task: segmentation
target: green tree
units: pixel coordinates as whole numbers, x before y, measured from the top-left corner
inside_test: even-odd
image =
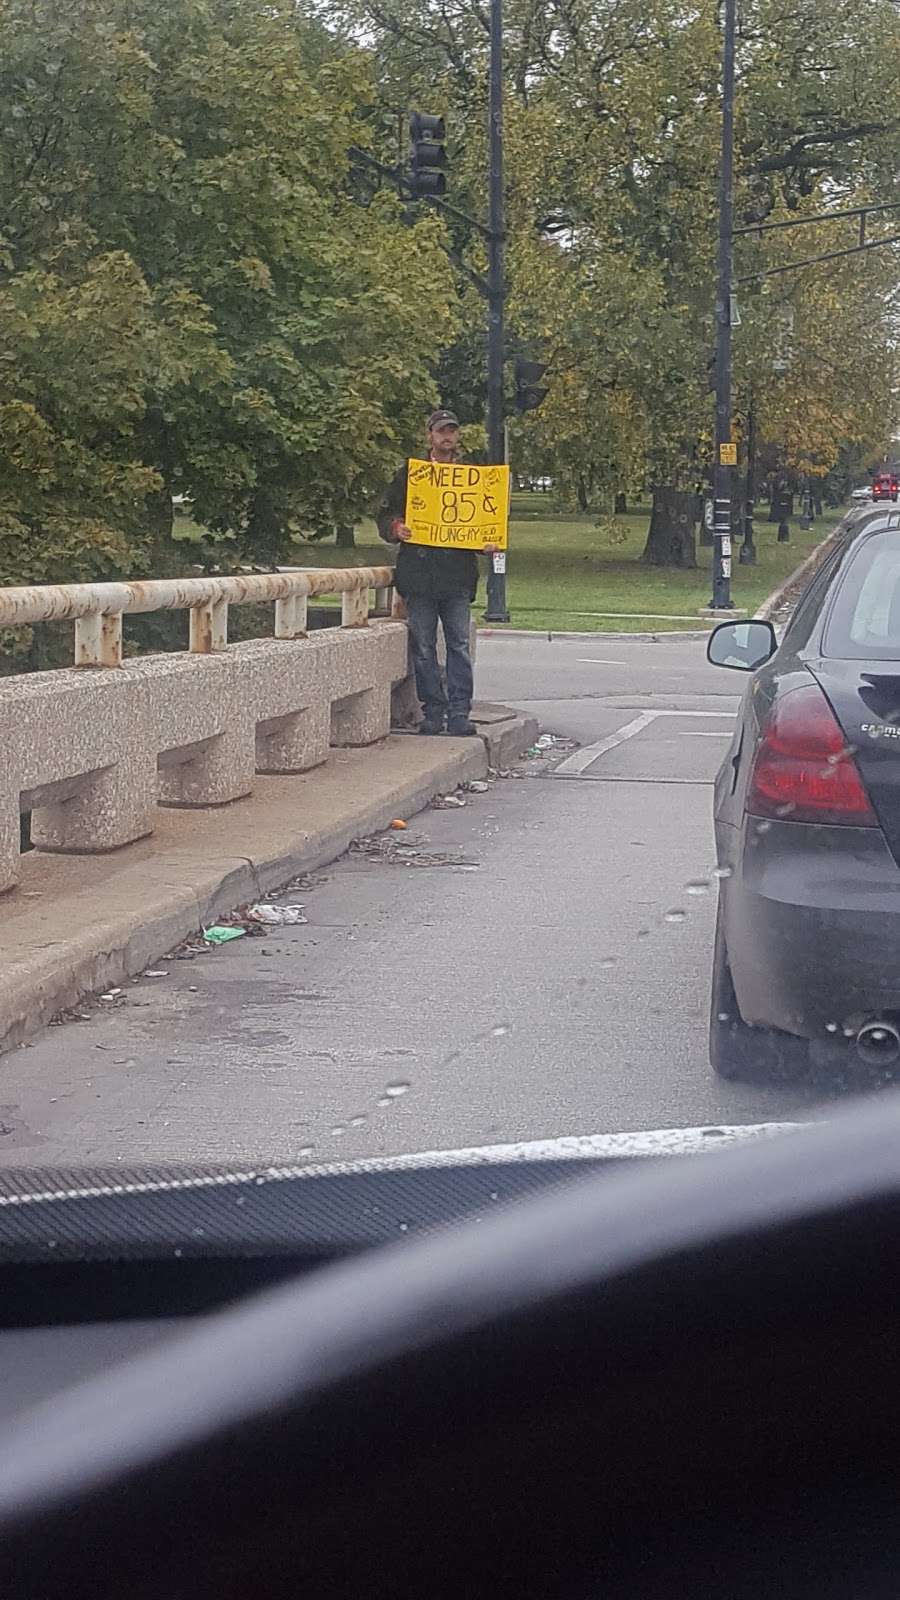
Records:
[[[721,43],[716,6],[688,7],[680,0],[571,0],[548,11],[535,0],[506,0],[508,250],[511,322],[516,335],[539,339],[550,373],[550,396],[541,410],[515,429],[520,445],[552,466],[566,498],[601,498],[640,481],[654,487],[658,508],[646,556],[680,563],[693,560],[693,534],[664,511],[690,492],[710,452],[716,208],[721,115],[719,97]],[[741,10],[738,56],[737,222],[795,216],[865,197],[897,198],[894,152],[900,108],[897,83],[900,20],[890,0],[838,1],[824,10],[809,0],[785,9],[779,0],[750,0]],[[478,212],[485,192],[484,86],[487,45],[484,10],[473,0],[448,8],[438,0],[347,0],[346,23],[375,38],[384,97],[393,105],[419,103],[448,112],[455,202]],[[772,375],[778,320],[767,313],[777,303],[749,290],[755,326],[752,342],[740,331],[735,341],[737,383],[758,393],[767,428],[784,431],[792,417],[808,416],[817,460],[840,448],[840,431],[886,427],[888,400],[879,378],[861,409],[833,400],[834,370],[849,393],[863,395],[870,356],[867,341],[854,342],[842,295],[832,296],[825,322],[801,319],[816,349],[803,364],[803,409],[790,412],[791,381]],[[752,237],[740,248],[739,270],[791,257],[792,236],[775,234],[760,248]],[[873,296],[869,323],[886,352],[894,337],[893,306]],[[824,310],[832,269],[824,268],[795,287]],[[455,248],[468,264],[480,263],[481,241],[456,226]],[[801,441],[784,436],[787,454],[802,456]]]
[[[349,147],[365,140],[373,93],[368,53],[335,42],[288,4],[230,0],[33,0],[4,0],[0,14],[0,406],[6,419],[0,541],[5,578],[81,577],[172,569],[184,560],[172,533],[171,495],[185,492],[231,558],[276,562],[300,534],[354,521],[415,435],[435,394],[432,366],[455,332],[453,291],[436,218],[404,229],[397,199],[381,194],[362,207],[351,182]]]

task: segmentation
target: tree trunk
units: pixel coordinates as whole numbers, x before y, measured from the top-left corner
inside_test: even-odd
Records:
[[[339,548],[355,548],[355,534],[353,525],[343,524],[336,525],[336,546]]]
[[[583,474],[579,474],[577,481],[577,498],[579,509],[583,512],[587,512],[589,508],[589,497],[586,482]]]
[[[751,390],[748,400],[747,445],[746,473],[744,487],[744,511],[740,545],[738,558],[741,565],[756,565],[757,555],[754,536],[754,521],[756,486],[756,419],[755,398]]]
[[[614,510],[614,514],[619,515],[623,515],[627,514],[627,495],[623,490],[615,494]]]
[[[678,490],[668,486],[656,486],[653,490],[652,512],[649,532],[642,559],[647,565],[692,568],[697,566],[694,524],[697,503],[695,492]]]
[[[283,527],[271,494],[261,486],[255,491],[250,505],[245,538],[247,547],[254,561],[261,566],[274,566],[279,558]]]
[[[148,494],[145,504],[148,524],[154,541],[164,542],[171,540],[173,530],[174,512],[171,493],[165,484],[161,490]]]
[[[712,548],[715,543],[712,524],[714,504],[714,494],[712,482],[708,477],[697,484],[697,504],[696,515],[699,527],[699,543],[701,548]]]

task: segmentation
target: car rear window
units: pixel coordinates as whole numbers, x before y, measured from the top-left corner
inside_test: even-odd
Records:
[[[877,659],[900,661],[900,530],[896,528],[866,537],[845,567],[827,623],[823,644],[823,655],[843,659]]]

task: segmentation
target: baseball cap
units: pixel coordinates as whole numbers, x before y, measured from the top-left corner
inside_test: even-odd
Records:
[[[436,409],[429,417],[427,423],[427,428],[430,429],[440,426],[448,425],[458,427],[460,426],[458,418],[451,410],[445,409]]]

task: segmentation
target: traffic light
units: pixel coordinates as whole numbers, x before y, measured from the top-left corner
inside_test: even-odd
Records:
[[[542,403],[548,393],[548,389],[539,385],[547,369],[545,364],[519,356],[515,361],[515,400],[517,412],[523,413],[536,410]]]
[[[414,198],[443,195],[446,190],[445,170],[447,165],[447,155],[444,143],[445,135],[445,126],[443,117],[413,112],[409,121],[410,143],[410,172],[409,185]]]

